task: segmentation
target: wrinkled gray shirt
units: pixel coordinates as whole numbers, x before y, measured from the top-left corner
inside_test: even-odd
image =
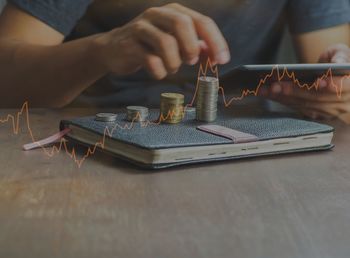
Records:
[[[213,18],[220,28],[228,42],[230,47],[232,59],[230,63],[219,68],[222,75],[227,73],[235,66],[242,64],[273,63],[281,38],[284,27],[288,25],[291,33],[297,34],[330,27],[350,22],[350,5],[348,0],[243,0],[238,6],[235,1],[219,0],[214,1],[204,0],[187,0],[178,2]],[[90,0],[10,0],[10,2],[39,19],[71,39],[98,32],[107,31],[115,27],[121,26],[150,6],[160,6],[172,1],[150,0],[144,1],[114,0],[116,8],[112,15],[101,15],[94,20],[95,24],[84,22],[84,32],[79,31],[77,24],[81,23],[87,19],[84,15],[95,4]],[[107,76],[86,90],[73,104],[78,106],[82,105],[105,106],[123,106],[131,104],[148,105],[158,105],[160,92],[169,91],[185,93],[189,99],[194,88],[198,66],[193,67],[183,66],[179,73],[161,82],[154,82],[143,70],[131,76],[123,77]]]

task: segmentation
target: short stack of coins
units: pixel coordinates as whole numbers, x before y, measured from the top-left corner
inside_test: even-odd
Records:
[[[184,95],[176,93],[162,93],[161,95],[160,108],[160,114],[163,122],[168,123],[174,124],[179,123],[183,120],[184,114]]]
[[[128,106],[127,109],[127,120],[131,122],[133,121],[136,122],[143,122],[147,119],[149,114],[149,110],[147,107],[139,106]]]
[[[197,94],[196,99],[196,119],[200,121],[208,122],[212,122],[216,120],[217,116],[218,91],[219,89],[219,81],[216,77],[203,76],[199,78]]]
[[[116,121],[117,117],[117,114],[113,113],[98,113],[97,115],[96,113],[95,119],[96,121],[105,122],[112,122]]]

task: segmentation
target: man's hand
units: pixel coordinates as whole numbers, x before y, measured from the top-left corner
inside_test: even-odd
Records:
[[[349,77],[334,77],[316,81],[318,89],[307,90],[306,88],[300,88],[299,86],[289,82],[285,82],[273,83],[269,88],[265,87],[261,89],[261,95],[291,107],[301,112],[301,113],[314,119],[327,119],[337,117],[350,122],[350,74]],[[349,47],[343,44],[339,44],[329,47],[320,57],[319,62],[324,63],[350,63],[350,51]]]
[[[87,88],[99,79],[111,72],[120,75],[128,75],[143,67],[156,79],[163,79],[167,74],[176,72],[182,63],[195,64],[202,50],[206,51],[213,62],[219,64],[227,63],[230,58],[228,46],[223,36],[212,19],[199,13],[177,4],[173,4],[149,9],[125,25],[111,31],[63,43],[64,35],[36,17],[11,4],[7,4],[0,16],[0,75],[2,80],[1,87],[2,91],[7,93],[7,97],[1,101],[0,106],[10,107],[22,105],[24,101],[30,101],[31,106],[50,107],[62,107],[70,103]]]
[[[111,72],[121,75],[125,75],[133,73],[142,67],[146,69],[155,79],[162,79],[168,74],[176,73],[182,63],[193,65],[198,62],[201,50],[206,48],[213,63],[222,64],[227,63],[230,59],[230,55],[228,45],[216,24],[212,19],[199,13],[178,4],[169,4],[162,7],[154,7],[147,10],[129,23],[122,27],[96,37],[95,41],[97,59]]]

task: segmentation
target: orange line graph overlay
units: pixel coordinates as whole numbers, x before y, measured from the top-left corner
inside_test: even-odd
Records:
[[[12,123],[13,134],[18,135],[20,128],[20,121],[21,117],[25,118],[27,127],[32,143],[37,143],[38,145],[48,157],[52,157],[62,151],[64,151],[77,165],[80,168],[85,160],[90,156],[94,154],[98,148],[104,149],[106,138],[112,136],[114,131],[118,129],[123,130],[131,129],[140,117],[139,113],[130,123],[126,123],[122,125],[117,123],[110,129],[105,127],[103,136],[100,141],[97,142],[87,149],[86,153],[79,158],[74,147],[70,151],[67,145],[67,141],[63,138],[59,141],[59,143],[51,147],[46,147],[42,145],[35,139],[34,134],[31,128],[29,112],[29,104],[26,100],[19,112],[15,115],[9,114],[4,118],[0,119],[0,123]],[[250,95],[257,96],[261,88],[269,79],[273,77],[280,81],[287,79],[293,82],[297,86],[302,89],[309,90],[318,90],[321,80],[328,79],[332,87],[334,87],[337,97],[341,100],[343,87],[343,80],[350,77],[350,75],[343,76],[340,81],[340,85],[338,85],[334,82],[333,77],[332,70],[330,69],[313,83],[309,84],[301,83],[295,75],[294,72],[289,72],[285,67],[281,72],[278,66],[275,66],[270,73],[266,74],[264,78],[260,79],[259,83],[254,90],[244,89],[239,96],[228,98],[226,97],[224,88],[219,85],[219,92],[221,93],[223,101],[225,107],[229,107],[233,102],[241,100]],[[201,64],[198,73],[197,82],[191,102],[186,105],[182,114],[184,116],[186,112],[186,108],[191,107],[194,105],[199,84],[199,78],[202,76],[207,76],[209,70],[217,79],[219,76],[218,67],[212,65],[209,58],[205,65]],[[145,122],[141,122],[141,127],[146,127],[150,125],[158,125],[170,117],[179,115],[179,112],[170,111],[166,116],[161,115],[157,121],[146,120]]]

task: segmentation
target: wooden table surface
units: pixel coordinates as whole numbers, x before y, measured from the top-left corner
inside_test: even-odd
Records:
[[[89,157],[80,168],[64,151],[50,158],[40,149],[27,152],[22,151],[21,145],[30,141],[25,117],[21,116],[18,134],[13,134],[13,123],[0,123],[0,257],[8,258],[15,257],[85,257],[140,257],[144,258],[171,257],[178,258],[217,257],[294,257],[350,257],[350,127],[338,122],[332,123],[336,128],[335,149],[331,151],[260,158],[240,161],[214,163],[205,165],[193,165],[155,172],[141,170],[101,153]],[[54,110],[32,109],[30,113],[30,123],[34,136],[39,139],[57,132],[59,119],[80,115],[95,114],[94,110]],[[1,110],[0,117],[5,117],[7,113],[16,114],[17,110]],[[80,150],[79,155],[83,154],[84,150]]]

